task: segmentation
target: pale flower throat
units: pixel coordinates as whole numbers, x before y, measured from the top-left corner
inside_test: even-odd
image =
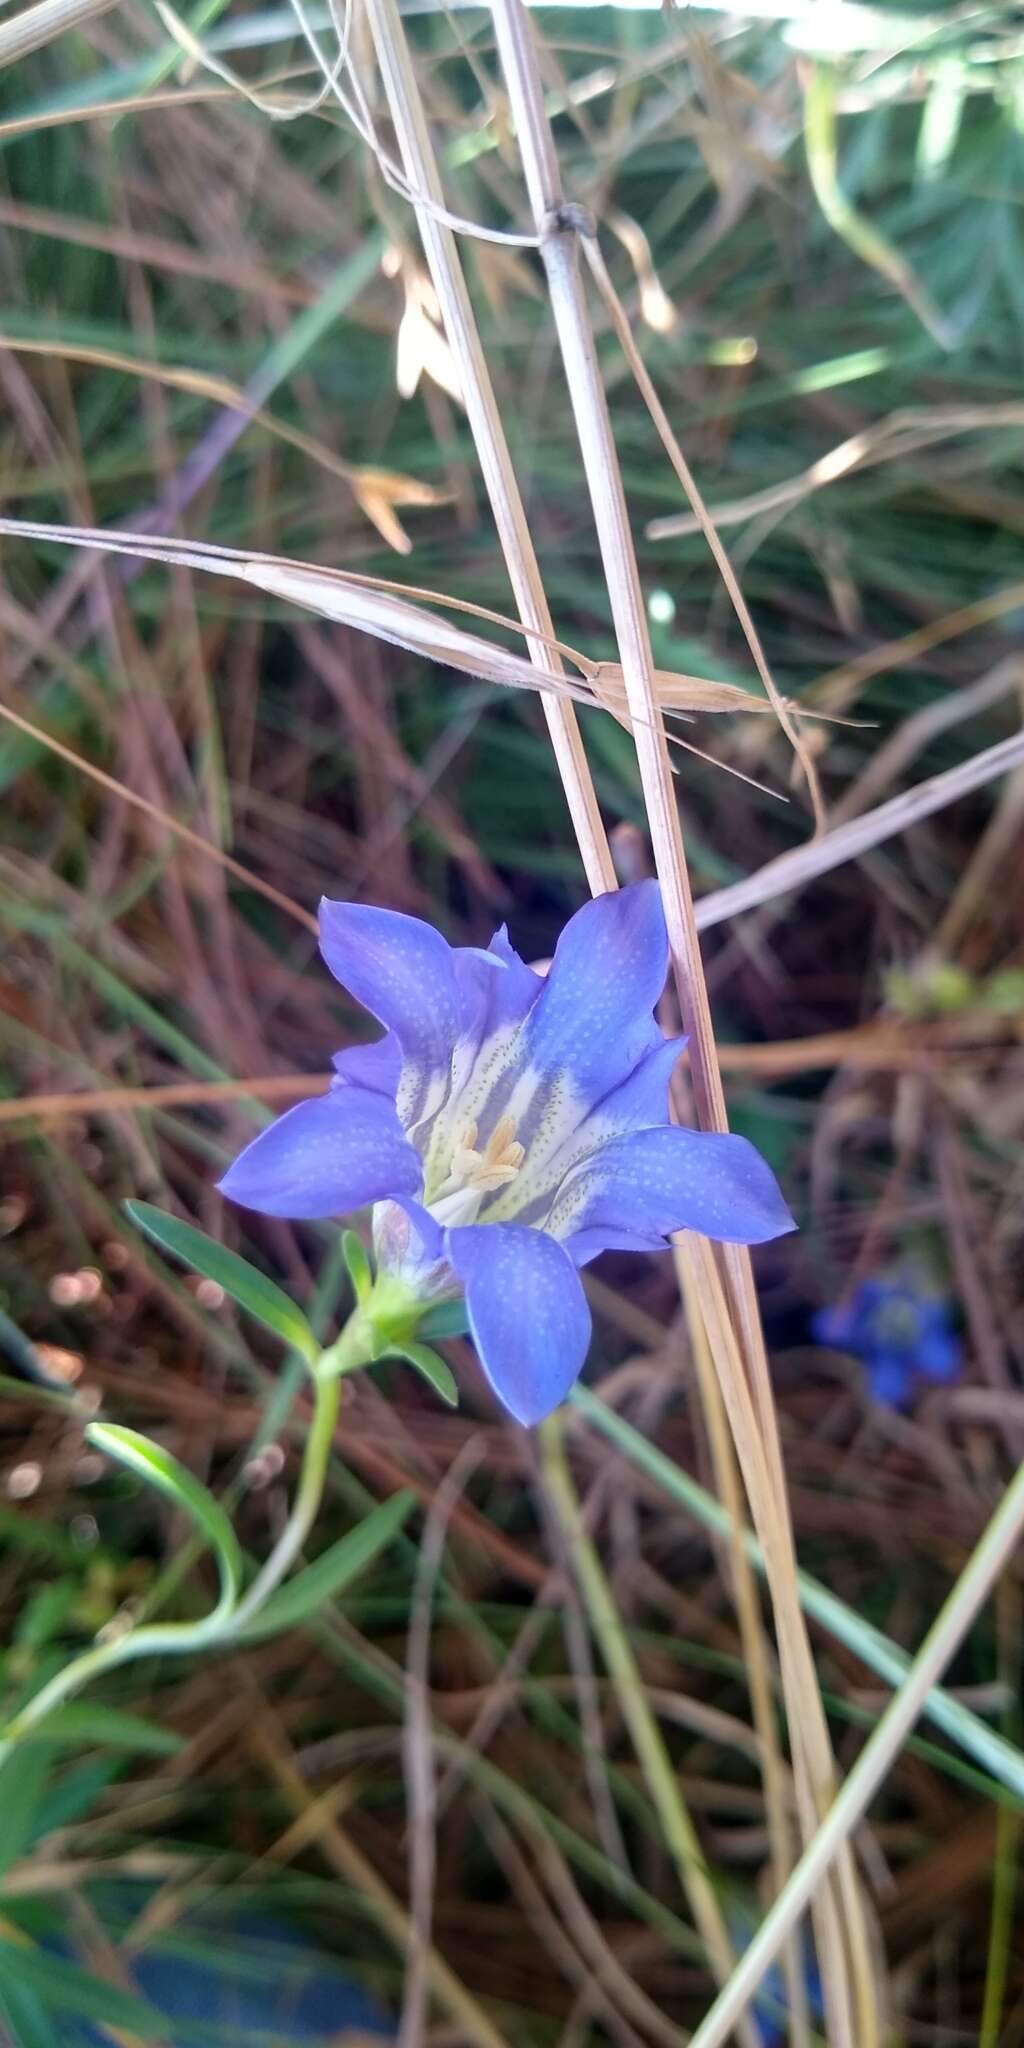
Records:
[[[448,1172],[437,1187],[425,1191],[425,1205],[438,1222],[448,1225],[473,1221],[478,1213],[484,1196],[504,1187],[516,1179],[525,1157],[524,1147],[516,1140],[516,1120],[507,1114],[499,1118],[482,1151],[478,1147],[478,1125],[475,1119],[467,1119],[456,1127]]]

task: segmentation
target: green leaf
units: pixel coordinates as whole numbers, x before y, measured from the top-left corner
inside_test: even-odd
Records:
[[[418,1325],[419,1334],[433,1342],[465,1334],[469,1327],[465,1301],[460,1300],[441,1303],[427,1312]]]
[[[78,1579],[68,1574],[42,1586],[28,1598],[14,1628],[12,1641],[19,1649],[38,1652],[59,1635],[79,1594],[80,1588]]]
[[[131,1200],[124,1205],[131,1221],[164,1251],[216,1283],[247,1312],[314,1365],[321,1349],[306,1318],[290,1297],[245,1260],[185,1222],[162,1211],[147,1202]]]
[[[342,1235],[342,1253],[358,1304],[364,1306],[373,1290],[373,1273],[366,1251],[356,1233],[347,1229]]]
[[[16,1943],[0,1936],[0,1997],[8,1995],[12,1989],[33,1995],[50,2013],[63,2011],[119,2028],[148,2039],[166,2040],[169,2021],[147,2002],[99,1978],[60,1957],[21,1942]]]
[[[84,1762],[61,1772],[49,1786],[36,1816],[32,1838],[33,1846],[55,1830],[71,1826],[90,1815],[100,1800],[118,1780],[126,1767],[126,1758],[108,1750],[105,1755],[94,1755]],[[18,1737],[19,1750],[26,1737]]]
[[[79,1748],[90,1746],[161,1756],[177,1755],[187,1747],[185,1740],[177,1734],[133,1713],[87,1702],[72,1702],[56,1708],[37,1727],[28,1729],[19,1739],[19,1747],[42,1745]]]
[[[0,2018],[4,2021],[12,2043],[18,2048],[55,2048],[52,2025],[45,2008],[37,1993],[12,1980],[4,1981],[0,1996]]]
[[[5,1875],[35,1838],[37,1813],[43,1799],[53,1767],[53,1758],[38,1750],[28,1754],[21,1752],[20,1747],[10,1750],[0,1766],[0,1812],[4,1816],[0,1836],[0,1877]]]
[[[373,1509],[354,1529],[331,1546],[312,1564],[273,1594],[237,1640],[259,1640],[299,1624],[341,1591],[398,1535],[415,1503],[415,1495],[405,1489]]]
[[[226,1513],[201,1483],[164,1449],[133,1430],[116,1424],[92,1423],[84,1432],[89,1442],[150,1483],[189,1515],[216,1553],[221,1580],[221,1606],[229,1610],[237,1598],[242,1578],[242,1558],[237,1538]]]
[[[458,1389],[453,1373],[442,1357],[428,1346],[415,1342],[400,1343],[388,1346],[389,1352],[402,1358],[421,1374],[447,1404],[453,1407],[458,1405]]]

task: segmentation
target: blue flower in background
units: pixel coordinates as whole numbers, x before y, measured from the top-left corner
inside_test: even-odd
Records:
[[[753,2004],[763,2048],[785,2048],[790,2038],[785,1976],[781,1966],[777,1963],[766,1974]],[[823,2013],[823,1996],[820,1975],[814,1961],[805,1956],[803,1967],[804,1989],[808,2011],[813,2024]]]
[[[762,2048],[785,2048],[790,2039],[789,2004],[787,1993],[787,1975],[781,1963],[777,1962],[766,1971],[752,2000],[756,2032]],[[808,2016],[814,2026],[823,2013],[823,1993],[820,1974],[810,1940],[799,1941],[799,1962]],[[734,1909],[729,1915],[729,1930],[738,1953],[745,1953],[759,1924],[745,1909]]]
[[[918,1377],[940,1383],[952,1381],[962,1368],[962,1348],[952,1329],[950,1303],[909,1278],[874,1278],[861,1282],[846,1302],[820,1310],[812,1319],[812,1331],[819,1342],[850,1353],[863,1362],[875,1400],[897,1408],[908,1405]]]
[[[546,979],[537,975],[514,953],[503,927],[485,948],[452,949],[436,929],[410,916],[365,905],[324,900],[320,915],[321,952],[337,980],[386,1027],[382,1040],[338,1054],[329,1091],[290,1110],[246,1147],[219,1185],[230,1199],[272,1216],[304,1220],[339,1215],[373,1202],[377,1259],[422,1302],[464,1294],[470,1328],[486,1374],[501,1401],[520,1422],[536,1423],[564,1398],[584,1363],[592,1323],[577,1269],[606,1249],[658,1250],[672,1231],[687,1227],[721,1241],[759,1243],[794,1227],[774,1176],[747,1140],[670,1126],[667,1085],[683,1041],[666,1039],[652,1015],[667,973],[667,940],[659,887],[645,882],[591,901],[565,926]]]
[[[183,2048],[199,2039],[239,2048],[254,2036],[286,2048],[327,2048],[327,2043],[394,2041],[393,2022],[346,1968],[297,1930],[262,1913],[219,1914],[207,1904],[160,1937],[129,1953],[132,1987],[168,2024],[159,2039],[173,2048]],[[108,2048],[112,2033],[98,2024],[72,2015],[65,2005],[54,2012],[53,2048]],[[47,1943],[59,1959],[76,1960],[64,1938]]]

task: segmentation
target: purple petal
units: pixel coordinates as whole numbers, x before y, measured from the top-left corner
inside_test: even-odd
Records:
[[[868,1362],[866,1369],[871,1393],[877,1403],[899,1409],[907,1406],[910,1398],[912,1373],[906,1355],[882,1351]]]
[[[403,1057],[404,1112],[407,1119],[421,1112],[430,1078],[448,1074],[452,1047],[459,1030],[459,1006],[452,950],[439,932],[417,918],[371,906],[323,899],[320,906],[320,944],[323,957],[334,977],[395,1035]]]
[[[677,1229],[692,1229],[712,1239],[756,1244],[795,1228],[773,1174],[754,1147],[742,1137],[703,1133],[676,1127],[642,1130],[610,1141],[570,1174],[557,1195],[547,1227],[571,1243],[570,1233],[599,1230],[607,1233],[607,1249],[622,1242],[628,1249],[637,1237],[665,1236]]]
[[[403,1134],[393,1105],[379,1095],[346,1084],[292,1108],[247,1146],[218,1185],[227,1198],[268,1215],[294,1219],[311,1219],[343,1214],[385,1197],[418,1196],[422,1182],[420,1161]]]
[[[667,1249],[664,1237],[659,1234],[632,1233],[621,1227],[609,1229],[597,1227],[575,1231],[565,1240],[566,1248],[577,1268],[581,1269],[602,1253],[611,1250],[642,1253],[663,1252]]]
[[[564,1248],[543,1232],[512,1224],[464,1226],[447,1231],[449,1259],[465,1290],[470,1327],[484,1370],[500,1401],[525,1426],[539,1421],[561,1403],[582,1369],[591,1333],[590,1315],[577,1272]]]
[[[945,1383],[957,1378],[962,1366],[962,1349],[958,1340],[948,1329],[936,1327],[922,1336],[917,1349],[917,1369],[930,1380]]]
[[[850,1303],[825,1306],[811,1316],[811,1330],[817,1342],[823,1345],[841,1349],[847,1346],[856,1334],[858,1323],[856,1310]]]
[[[524,1060],[545,1076],[568,1072],[576,1091],[591,1104],[627,1078],[652,1045],[652,1010],[663,990],[667,968],[667,939],[659,885],[652,880],[595,898],[575,914],[561,934],[550,970],[524,1033]]]
[[[401,1049],[394,1033],[389,1031],[375,1043],[348,1047],[333,1055],[332,1063],[339,1079],[394,1099],[401,1073],[402,1061]]]
[[[459,1037],[481,1043],[496,1033],[522,1022],[535,1004],[544,986],[543,980],[521,961],[509,945],[497,950],[493,939],[488,949],[456,948],[452,954],[459,1004]]]
[[[597,1103],[591,1113],[591,1119],[609,1136],[667,1124],[670,1081],[678,1060],[688,1041],[686,1037],[667,1038],[653,1022],[650,1027],[650,1046],[639,1059],[634,1069]],[[588,1126],[584,1124],[582,1134],[586,1135]]]

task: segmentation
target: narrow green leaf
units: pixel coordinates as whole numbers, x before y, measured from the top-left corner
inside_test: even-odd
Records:
[[[78,1578],[68,1574],[41,1586],[29,1596],[14,1627],[11,1641],[22,1651],[39,1652],[60,1633],[79,1594],[80,1586]]]
[[[306,1317],[289,1296],[244,1259],[185,1222],[162,1211],[147,1202],[131,1200],[124,1205],[132,1222],[163,1250],[221,1286],[230,1297],[289,1346],[299,1351],[310,1365],[316,1362],[320,1348]]]
[[[451,1370],[442,1357],[428,1346],[415,1342],[388,1346],[389,1352],[401,1357],[423,1376],[446,1403],[453,1407],[458,1405],[458,1387]]]
[[[55,2048],[52,2025],[45,2008],[37,1993],[9,1979],[0,1990],[0,2020],[6,2023],[7,2031],[15,2048]]]
[[[133,1430],[116,1424],[92,1423],[85,1431],[88,1441],[151,1484],[189,1515],[216,1553],[221,1578],[222,1606],[232,1606],[239,1592],[242,1575],[242,1559],[237,1537],[224,1510],[195,1477],[165,1450]]]
[[[42,1745],[79,1748],[90,1746],[161,1756],[178,1755],[187,1745],[181,1736],[133,1713],[83,1701],[69,1703],[55,1709],[37,1727],[29,1729],[19,1739],[19,1747]]]
[[[415,1496],[407,1490],[398,1493],[374,1509],[351,1531],[331,1546],[315,1562],[274,1593],[241,1635],[243,1641],[259,1640],[297,1625],[342,1591],[399,1533],[415,1503]]]
[[[95,1754],[86,1761],[61,1771],[51,1783],[37,1812],[32,1839],[33,1846],[53,1831],[71,1826],[91,1816],[100,1800],[118,1780],[126,1768],[126,1757],[109,1750],[104,1754]],[[19,1752],[24,1738],[19,1737]]]
[[[123,2029],[146,2039],[166,2039],[169,2021],[147,2002],[99,1978],[67,1960],[21,1942],[16,1943],[0,1936],[0,1997],[13,1987],[33,1995],[52,2013],[61,2011]]]
[[[419,1334],[433,1342],[465,1334],[469,1326],[465,1303],[461,1300],[441,1303],[426,1314],[419,1323]]]
[[[3,1821],[0,1837],[0,1877],[5,1875],[34,1839],[36,1817],[53,1768],[53,1759],[39,1750],[26,1755],[19,1747],[8,1752],[0,1768],[0,1811]]]
[[[373,1273],[365,1248],[355,1232],[347,1229],[342,1235],[342,1250],[345,1263],[358,1304],[362,1306],[368,1300],[373,1288]]]
[[[572,1404],[671,1496],[692,1513],[699,1522],[723,1536],[729,1534],[728,1514],[719,1502],[621,1416],[578,1382],[569,1398]],[[911,1667],[906,1651],[802,1569],[797,1574],[797,1588],[802,1606],[811,1617],[895,1687],[901,1685]],[[1024,1754],[943,1688],[934,1685],[925,1698],[921,1711],[1018,1798],[1024,1798]],[[746,1531],[743,1545],[756,1569],[765,1574],[764,1554],[752,1531]]]

